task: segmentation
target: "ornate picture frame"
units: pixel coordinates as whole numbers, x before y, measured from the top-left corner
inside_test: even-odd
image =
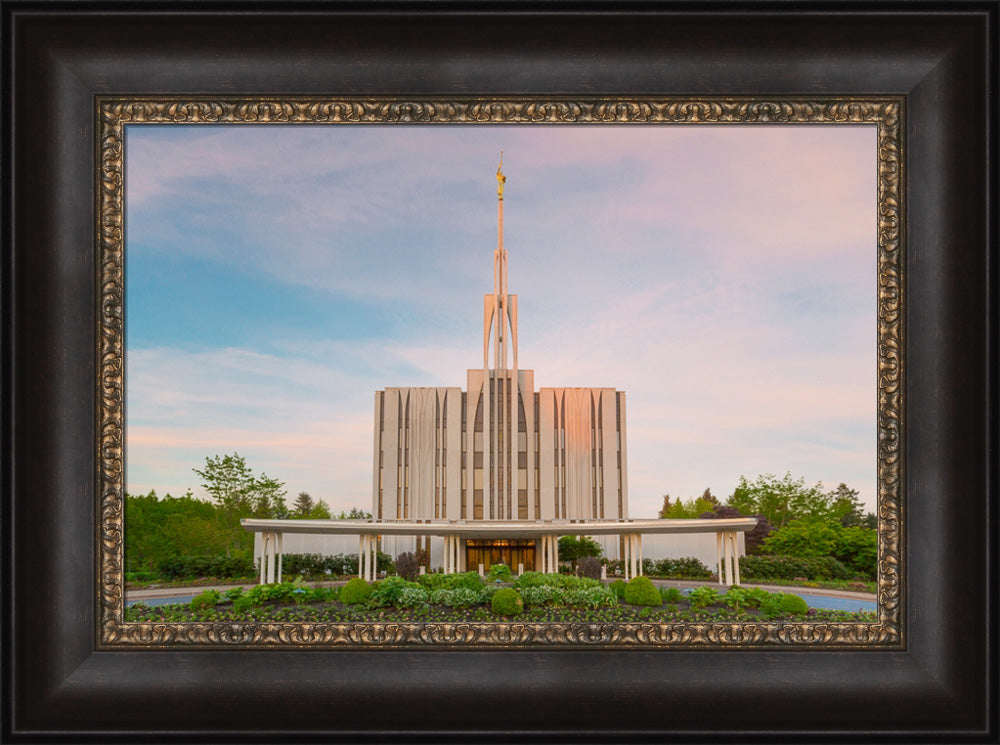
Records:
[[[997,16],[995,4],[924,3],[898,9],[801,2],[770,9],[743,5],[667,7],[578,4],[530,11],[512,6],[425,4],[420,14],[390,4],[331,4],[290,9],[278,5],[134,7],[25,1],[3,4],[5,185],[3,340],[4,627],[3,737],[12,741],[339,741],[500,739],[610,741],[826,739],[832,741],[994,740],[997,736],[995,643],[996,471],[995,328],[996,254],[988,239],[996,222],[996,165],[991,159]],[[879,503],[881,521],[898,520],[900,542],[881,546],[883,561],[896,555],[899,566],[882,568],[897,581],[879,608],[900,622],[882,649],[863,642],[814,646],[795,644],[599,647],[576,644],[355,646],[332,652],[308,639],[266,645],[205,643],[209,630],[153,646],[119,622],[120,564],[120,414],[115,409],[118,268],[97,253],[117,227],[98,220],[104,181],[99,101],[291,101],[321,97],[333,100],[681,100],[826,101],[867,99],[900,102],[901,204],[890,207],[905,245],[900,283],[886,285],[886,308],[900,308],[897,389],[879,411],[900,412],[878,447],[899,455],[900,500]],[[150,628],[148,640],[170,639],[174,631]]]
[[[99,332],[101,369],[100,452],[102,536],[100,551],[101,640],[103,645],[284,645],[338,648],[381,646],[509,647],[514,646],[648,647],[763,646],[899,648],[904,644],[901,603],[905,577],[899,556],[904,526],[901,519],[903,374],[902,335],[904,159],[902,98],[743,99],[735,97],[673,98],[470,98],[413,99],[401,98],[197,99],[101,98],[97,98],[101,187],[99,198],[101,315]],[[188,125],[193,124],[339,126],[392,125],[474,125],[509,124],[543,126],[554,124],[643,126],[748,125],[874,125],[878,130],[872,167],[877,173],[877,374],[879,564],[877,623],[829,621],[596,624],[511,621],[507,623],[316,623],[128,622],[123,620],[124,390],[124,138],[128,124]]]

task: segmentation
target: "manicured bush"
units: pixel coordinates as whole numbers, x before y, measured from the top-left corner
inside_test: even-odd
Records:
[[[487,582],[511,582],[512,576],[510,568],[504,564],[492,564],[487,577]]]
[[[804,614],[808,611],[808,606],[805,600],[799,596],[794,594],[786,593],[781,596],[779,603],[779,609],[781,613]]]
[[[762,599],[759,607],[763,615],[767,618],[772,618],[792,614],[805,614],[808,610],[808,606],[802,598],[794,594],[777,592],[779,593],[768,593],[766,597]]]
[[[206,590],[191,599],[189,606],[191,610],[200,610],[213,607],[220,601],[220,593],[215,590]]]
[[[679,558],[666,558],[655,561],[652,569],[646,574],[676,579],[707,579],[712,576],[711,572],[699,559],[692,557],[681,557]]]
[[[361,578],[355,577],[348,581],[340,590],[340,602],[347,604],[361,604],[366,602],[371,592],[371,588],[368,582]]]
[[[660,587],[659,590],[661,597],[664,603],[670,603],[675,604],[681,602],[683,599],[683,593],[676,587]],[[624,588],[624,583],[622,583],[622,584]]]
[[[625,602],[632,605],[653,606],[657,606],[662,605],[662,599],[659,592],[649,579],[644,576],[638,576],[630,580],[625,589],[624,598]]]
[[[491,606],[494,612],[500,615],[509,616],[515,616],[521,614],[524,607],[524,603],[517,591],[512,588],[502,588],[494,593],[491,602]]]
[[[758,581],[772,579],[792,580],[801,577],[818,580],[831,579],[853,579],[854,573],[841,562],[830,556],[806,558],[802,557],[771,555],[756,555],[739,557],[741,579]]]

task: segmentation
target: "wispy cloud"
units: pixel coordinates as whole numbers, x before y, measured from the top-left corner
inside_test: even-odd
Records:
[[[790,470],[812,481],[849,482],[873,505],[875,487],[875,141],[873,127],[731,127],[264,127],[130,128],[127,155],[129,268],[144,292],[129,294],[129,482],[136,485],[183,484],[206,455],[237,449],[290,484],[348,507],[370,500],[372,392],[390,385],[465,385],[465,369],[481,365],[482,294],[492,290],[492,252],[497,237],[494,171],[502,147],[508,181],[505,204],[511,291],[520,295],[520,365],[536,370],[536,385],[609,385],[628,392],[632,514],[653,514],[664,491],[687,497],[707,487],[728,495],[740,474]],[[214,302],[202,337],[189,320],[221,284],[244,288],[253,295],[245,303]],[[152,323],[152,299],[176,292],[181,281],[192,310],[173,321],[167,304]],[[261,330],[221,345],[209,333],[213,325]]]

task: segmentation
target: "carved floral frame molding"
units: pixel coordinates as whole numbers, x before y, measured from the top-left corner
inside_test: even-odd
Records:
[[[903,97],[856,97],[773,98],[701,97],[446,98],[406,99],[382,97],[332,98],[196,97],[97,97],[97,278],[99,310],[97,336],[98,391],[97,514],[97,644],[106,649],[165,647],[315,647],[336,649],[463,648],[776,648],[903,648],[904,568],[901,563],[904,529],[902,453],[903,395],[904,123]],[[369,124],[572,124],[638,125],[755,124],[875,125],[877,129],[877,310],[878,544],[877,617],[876,622],[534,623],[425,623],[125,622],[124,617],[124,413],[124,127],[135,124],[284,124],[358,126]]]

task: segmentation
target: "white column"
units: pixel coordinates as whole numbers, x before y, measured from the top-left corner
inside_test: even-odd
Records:
[[[363,534],[359,536],[359,541],[358,564],[359,578],[366,579],[365,566],[366,536]]]
[[[740,582],[737,549],[736,531],[730,531],[726,533],[725,540],[727,541],[729,549],[728,553],[729,557],[729,570],[727,577],[729,584],[738,586]]]
[[[624,553],[623,554],[622,560],[624,579],[627,583],[631,578],[631,535],[625,534],[622,541]]]
[[[637,566],[637,574],[641,577],[643,573],[642,558],[642,537],[640,533],[635,535],[636,544]]]
[[[716,531],[717,544],[716,567],[717,571],[718,583],[720,585],[724,584],[723,577],[723,536],[721,531]]]
[[[268,555],[268,559],[266,579],[268,584],[274,583],[275,576],[275,534],[270,532],[269,536],[267,553]]]
[[[261,535],[261,551],[259,560],[260,562],[260,575],[259,584],[261,585],[265,584],[265,576],[266,548],[267,534],[262,532]]]
[[[283,533],[277,533],[276,536],[277,564],[277,582],[281,584],[282,578],[283,541]]]

